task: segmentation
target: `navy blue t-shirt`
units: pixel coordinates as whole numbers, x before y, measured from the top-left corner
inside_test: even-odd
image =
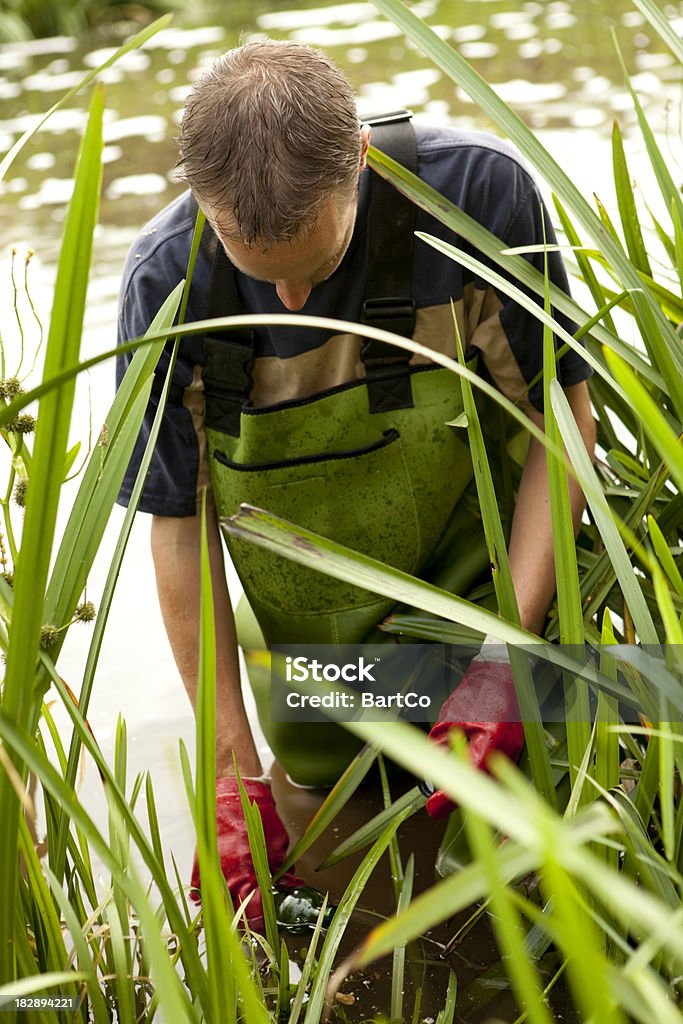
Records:
[[[530,385],[542,369],[542,326],[537,318],[476,275],[422,241],[416,239],[411,282],[417,311],[414,339],[452,357],[456,351],[452,312],[454,305],[464,346],[479,353],[479,372],[516,403],[542,411],[542,380]],[[418,176],[511,247],[541,244],[545,233],[548,245],[556,241],[536,185],[513,148],[491,135],[417,124]],[[140,505],[142,511],[165,516],[195,515],[199,488],[209,482],[203,428],[202,367],[205,362],[201,335],[182,340],[174,374],[174,383]],[[251,401],[256,407],[307,396],[362,376],[359,336],[318,329],[271,327],[257,330]],[[143,335],[166,297],[185,276],[197,209],[189,193],[183,194],[147,224],[128,255],[122,282],[118,330],[119,344]],[[350,246],[334,275],[314,288],[301,313],[360,322],[368,258],[369,170],[361,174],[356,221]],[[214,235],[207,232],[199,253],[191,287],[186,322],[207,317]],[[268,314],[286,312],[272,285],[235,272],[243,311]],[[128,503],[156,407],[156,387],[118,501]],[[418,210],[416,228],[450,242],[491,266],[491,261],[424,212]],[[591,368],[575,351],[569,350],[558,363],[558,376],[564,388],[590,377]],[[558,252],[548,254],[549,275],[556,285],[568,292],[566,273]],[[131,356],[123,355],[117,362],[118,382]],[[156,372],[161,380],[168,364],[166,351]],[[542,271],[543,253],[527,256]],[[557,320],[571,332],[573,325],[556,312]]]

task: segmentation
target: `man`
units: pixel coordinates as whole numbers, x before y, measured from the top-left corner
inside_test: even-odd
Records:
[[[435,555],[472,472],[457,433],[445,425],[460,398],[456,378],[441,369],[416,358],[400,368],[409,398],[373,401],[361,337],[329,331],[267,328],[245,341],[190,339],[183,343],[163,426],[140,508],[152,514],[152,548],[162,613],[179,671],[194,703],[198,665],[199,543],[198,495],[209,486],[220,514],[230,514],[245,497],[281,513],[300,509],[303,526],[325,522],[329,535],[410,571],[421,572]],[[199,320],[216,309],[216,292],[230,312],[300,312],[360,321],[372,262],[367,234],[372,201],[366,158],[372,129],[359,123],[351,87],[323,53],[290,43],[256,42],[227,53],[194,85],[180,129],[181,174],[191,189],[153,219],[131,250],[123,279],[119,334],[122,341],[143,334],[166,295],[185,274],[197,202],[212,229],[204,238],[192,284],[187,320]],[[542,425],[542,386],[533,382],[542,366],[542,331],[534,317],[436,251],[418,241],[409,282],[416,308],[413,336],[433,349],[455,355],[451,300],[455,302],[464,345],[479,358],[479,370]],[[223,866],[233,898],[241,899],[256,887],[232,770],[233,755],[263,816],[273,869],[282,862],[287,844],[253,740],[241,697],[234,617],[225,580],[220,534],[211,504],[209,539],[217,634],[217,741],[219,837]],[[510,148],[490,136],[416,126],[417,174],[511,246],[539,243],[543,237],[543,211],[535,185]],[[307,575],[289,593],[283,576],[242,541],[231,553],[267,642],[357,642],[387,611],[341,591],[338,582],[319,592]],[[518,492],[508,549],[522,625],[539,634],[555,588],[552,539],[544,449],[532,439]],[[465,729],[473,762],[483,767],[492,748],[517,759],[523,742],[509,666],[477,662],[444,707],[432,738],[443,743],[453,723]],[[559,362],[558,374],[589,450],[595,441],[587,387],[588,365],[571,351]],[[156,403],[154,397],[120,497],[127,502]],[[416,451],[407,481],[386,495],[373,512],[374,488],[391,482]],[[420,212],[416,227],[452,241],[449,231]],[[227,276],[210,283],[216,246],[227,254]],[[325,463],[326,489],[320,490],[319,473],[290,476],[304,466]],[[565,272],[556,253],[550,256],[551,277],[566,289]],[[582,494],[569,482],[576,527],[583,508]],[[429,809],[438,817],[449,809],[441,793],[434,796]],[[248,911],[257,925],[260,911],[257,892]],[[298,449],[303,431],[313,448]],[[364,459],[377,459],[362,479]],[[279,508],[267,503],[291,494]]]

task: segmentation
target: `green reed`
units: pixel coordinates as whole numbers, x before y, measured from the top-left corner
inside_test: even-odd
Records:
[[[569,682],[567,728],[541,729],[536,695],[522,666],[513,665],[528,736],[523,772],[499,762],[493,779],[474,773],[460,751],[435,750],[415,728],[397,722],[348,724],[368,744],[333,789],[289,856],[288,865],[330,827],[381,751],[418,776],[427,775],[459,803],[447,833],[459,855],[440,857],[441,880],[414,897],[410,861],[403,872],[392,841],[405,816],[423,812],[424,797],[414,788],[340,843],[327,864],[369,847],[323,940],[321,916],[309,942],[298,985],[290,983],[290,964],[269,912],[266,936],[252,947],[244,943],[218,866],[214,817],[214,644],[208,557],[203,543],[203,610],[196,771],[180,751],[198,842],[204,890],[201,913],[187,900],[186,887],[160,838],[152,778],[140,776],[127,786],[126,728],[119,724],[113,767],[107,763],[85,722],[97,658],[144,471],[143,466],[98,611],[78,707],[57,671],[60,647],[79,604],[147,403],[154,368],[167,338],[207,330],[207,324],[172,326],[188,295],[182,283],[165,304],[137,351],[86,467],[62,537],[54,531],[60,491],[75,457],[67,442],[76,376],[112,351],[82,362],[79,352],[90,246],[99,196],[103,94],[95,90],[65,230],[41,385],[2,393],[0,431],[14,458],[12,472],[26,481],[24,528],[14,530],[7,502],[2,506],[8,543],[0,579],[0,642],[8,658],[0,708],[0,1001],[22,992],[59,991],[81,1000],[73,1021],[280,1021],[318,1023],[348,971],[393,954],[392,1020],[419,1016],[420,998],[410,1007],[400,994],[407,945],[438,924],[469,908],[473,922],[489,912],[502,959],[519,1007],[518,1022],[552,1020],[545,999],[561,976],[580,1020],[681,1022],[679,980],[682,972],[683,813],[680,802],[683,640],[681,381],[680,325],[683,234],[680,194],[634,94],[639,123],[669,221],[652,220],[633,190],[622,133],[612,134],[617,214],[592,208],[525,125],[460,57],[398,0],[374,2],[485,110],[553,188],[558,216],[594,308],[558,292],[525,260],[380,153],[371,151],[371,166],[494,262],[494,270],[454,247],[426,238],[534,311],[545,324],[546,435],[462,363],[438,357],[463,383],[470,443],[484,469],[476,479],[488,546],[500,568],[495,592],[501,616],[257,510],[247,508],[222,527],[298,561],[314,560],[316,567],[415,609],[393,617],[388,629],[445,643],[493,631],[512,647],[535,640],[518,625],[493,477],[489,474],[479,397],[497,403],[513,427],[539,439],[548,452],[554,529],[568,561],[558,563],[558,594],[545,639],[600,644],[600,664],[589,684],[597,690],[597,721],[592,728]],[[587,345],[601,459],[591,464],[554,374],[551,333],[568,346]],[[398,913],[371,930],[351,960],[333,974],[341,939],[374,868],[386,851],[393,857]],[[97,764],[110,817],[104,834],[87,814],[74,791],[80,749]],[[25,783],[30,770],[46,794],[47,864],[38,859]],[[579,481],[589,505],[572,560],[566,488],[568,471]],[[255,808],[247,807],[248,829],[268,909],[267,853]],[[652,0],[635,1],[683,65],[683,49]],[[454,968],[437,1024],[450,1024],[471,992],[461,991]],[[42,698],[52,684],[72,723],[72,735],[61,737]],[[16,429],[19,415],[38,399],[35,440]],[[618,715],[620,702],[642,712],[642,726],[625,725]],[[664,644],[665,658],[653,664],[634,644]],[[560,309],[578,324],[573,336],[554,323],[551,309]],[[93,857],[111,873],[105,893],[97,887]],[[217,320],[213,327],[264,323],[266,317]],[[31,1015],[39,1024],[65,1019],[45,1008]],[[372,334],[416,352],[421,346],[377,331]],[[555,971],[549,982],[540,961],[552,953]],[[539,884],[529,890],[519,883],[532,872]],[[312,318],[280,317],[277,322],[308,324]],[[144,788],[146,818],[135,809]],[[120,51],[145,40],[152,28]],[[7,171],[18,145],[1,165]],[[653,230],[661,253],[651,252]]]

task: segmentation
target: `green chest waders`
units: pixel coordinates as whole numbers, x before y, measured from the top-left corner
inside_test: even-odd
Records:
[[[214,499],[220,518],[236,513],[242,501],[257,506],[411,574],[419,574],[437,546],[473,473],[465,432],[448,426],[463,409],[458,377],[438,366],[409,366],[410,353],[382,343],[367,341],[361,351],[365,377],[307,398],[254,409],[248,402],[254,336],[230,332],[205,339],[207,360],[204,371],[207,439]],[[243,540],[231,538],[226,543],[250,606],[267,644],[338,644],[362,642],[391,609],[392,601],[275,555]],[[364,311],[365,320],[411,337],[416,316],[410,290],[414,207],[373,174],[370,231],[370,266]],[[263,732],[275,754],[295,782],[323,785],[334,782],[360,745],[337,724],[271,722],[268,659],[256,658],[249,669]],[[233,311],[240,305],[232,270],[220,246],[214,266],[210,315],[219,316],[226,305]],[[399,161],[416,166],[414,133],[405,117],[398,123]]]

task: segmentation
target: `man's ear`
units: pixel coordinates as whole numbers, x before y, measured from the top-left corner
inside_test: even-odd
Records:
[[[371,130],[369,125],[363,124],[360,129],[361,137],[360,171],[362,171],[367,165],[367,155],[370,138],[370,134]]]

